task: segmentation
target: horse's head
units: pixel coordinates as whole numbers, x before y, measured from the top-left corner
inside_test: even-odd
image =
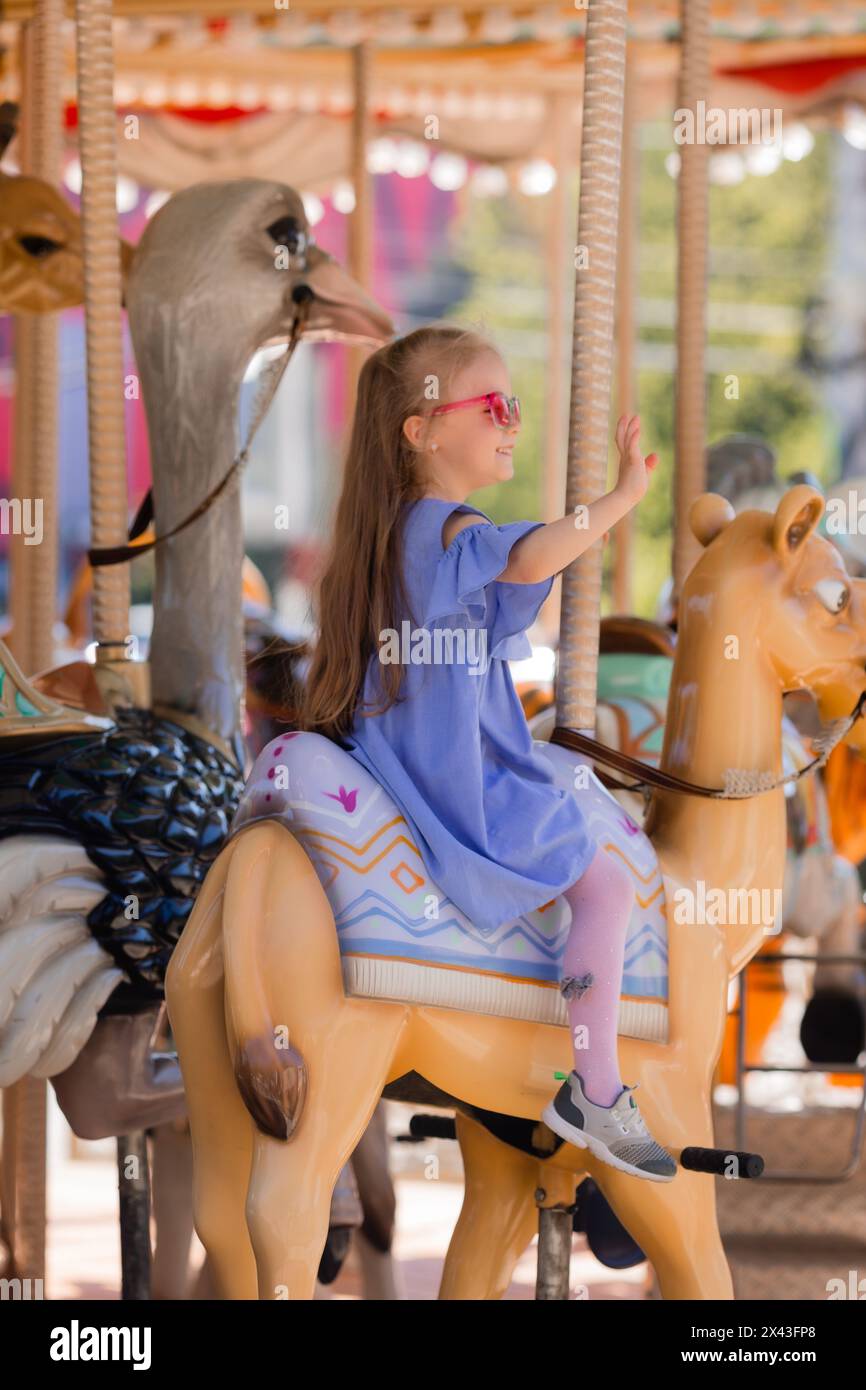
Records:
[[[746,511],[736,517],[728,501],[712,493],[700,496],[690,510],[691,527],[705,549],[685,582],[680,610],[686,623],[690,613],[711,615],[715,607],[738,641],[757,645],[759,661],[785,691],[807,689],[815,696],[822,719],[828,721],[848,715],[866,688],[866,581],[849,577],[838,549],[815,532],[824,508],[823,496],[810,486],[800,485],[785,493],[774,512]],[[866,720],[857,720],[847,742],[866,755]]]

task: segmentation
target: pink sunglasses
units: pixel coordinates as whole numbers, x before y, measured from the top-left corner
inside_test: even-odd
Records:
[[[508,397],[503,392],[495,391],[483,395],[439,406],[432,411],[432,415],[444,414],[457,409],[482,404],[488,407],[494,424],[502,430],[521,423],[520,405],[518,396]]]

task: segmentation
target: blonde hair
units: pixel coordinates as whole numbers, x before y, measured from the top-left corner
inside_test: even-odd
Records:
[[[398,522],[404,505],[423,496],[425,480],[419,473],[419,456],[402,431],[403,422],[412,415],[429,416],[438,401],[445,401],[454,376],[481,354],[498,351],[481,331],[445,325],[422,327],[380,348],[367,359],[360,372],[354,420],[347,451],[330,557],[318,589],[319,637],[306,680],[300,726],[339,740],[352,728],[363,689],[367,668],[384,629],[396,627],[399,613],[407,610]],[[381,667],[384,703],[370,714],[382,712],[398,700],[402,673],[398,664]],[[438,380],[438,396],[430,400],[428,384]]]

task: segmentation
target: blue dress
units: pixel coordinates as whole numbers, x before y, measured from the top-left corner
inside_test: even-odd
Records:
[[[403,577],[409,609],[370,660],[360,708],[346,742],[348,749],[387,790],[406,816],[428,874],[435,884],[483,934],[550,901],[582,876],[596,848],[574,796],[555,786],[550,762],[534,745],[506,662],[531,655],[526,632],[550,591],[553,579],[530,585],[497,581],[517,540],[542,523],[521,522],[500,526],[480,521],[463,529],[443,551],[442,526],[453,512],[485,516],[466,504],[426,497],[405,507],[402,519]],[[403,662],[400,700],[384,713],[362,714],[382,703],[381,668],[383,659]]]

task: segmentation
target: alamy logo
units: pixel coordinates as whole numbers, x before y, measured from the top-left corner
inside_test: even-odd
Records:
[[[782,919],[782,889],[726,889],[708,887],[704,881],[697,880],[695,890],[680,887],[674,891],[674,923],[689,925],[746,925],[763,927],[765,935],[774,935],[781,931]]]
[[[384,629],[379,635],[379,661],[385,665],[466,665],[469,675],[482,675],[488,667],[486,628],[436,628],[432,631],[425,628],[413,628],[408,620],[403,620],[399,632],[395,629]]]
[[[831,535],[866,535],[866,497],[861,497],[856,489],[849,489],[847,498],[839,497],[829,498],[826,507],[825,518],[826,532]]]
[[[128,1327],[108,1327],[80,1326],[78,1320],[73,1319],[69,1327],[57,1326],[51,1330],[50,1358],[57,1361],[131,1361],[135,1371],[149,1369],[151,1364],[151,1328],[138,1326]]]
[[[859,1278],[859,1271],[849,1269],[847,1283],[841,1278],[832,1278],[827,1281],[825,1286],[828,1296],[828,1300],[843,1300],[862,1301],[866,1300],[866,1278]]]
[[[674,140],[679,145],[732,145],[755,144],[772,145],[782,138],[782,109],[756,108],[740,108],[728,109],[708,107],[704,100],[697,100],[694,111],[690,108],[678,108],[674,114]]]
[[[24,545],[40,545],[43,538],[43,498],[0,498],[0,535],[24,535]]]
[[[40,1277],[35,1279],[14,1277],[12,1278],[0,1278],[0,1301],[12,1300],[17,1301],[44,1300],[43,1281]]]

